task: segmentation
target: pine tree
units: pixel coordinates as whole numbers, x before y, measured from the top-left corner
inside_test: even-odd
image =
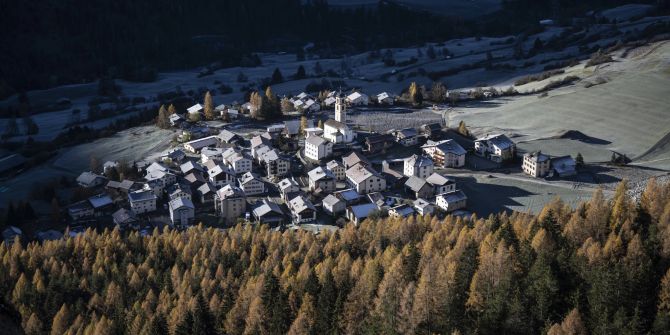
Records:
[[[297,80],[306,78],[306,73],[305,69],[303,65],[300,65],[297,70],[293,78]]]
[[[423,95],[421,91],[421,88],[415,82],[410,83],[409,92],[410,101],[415,105],[419,106],[422,104],[423,100]]]
[[[96,155],[91,155],[89,161],[89,168],[91,172],[98,173],[102,170],[102,165]]]
[[[580,167],[584,165],[584,159],[581,153],[577,153],[575,160],[577,166]]]
[[[161,105],[158,112],[158,116],[156,122],[156,126],[162,129],[166,129],[170,128],[170,124],[169,119],[168,112],[165,107],[165,105]]]
[[[60,309],[53,318],[52,323],[50,334],[53,335],[61,335],[65,333],[69,326],[71,318],[69,309],[67,305],[63,304]]]
[[[430,96],[431,94],[431,99],[435,102],[444,102],[446,98],[447,90],[443,83],[439,82],[434,82],[431,89]]]
[[[27,321],[23,327],[26,335],[39,335],[44,333],[43,324],[41,320],[39,318],[35,313],[32,313]]]
[[[315,322],[315,308],[313,299],[310,294],[305,294],[301,305],[296,317],[291,326],[288,332],[289,335],[307,335],[312,334],[312,330],[314,326]]]
[[[271,84],[275,84],[282,83],[284,80],[283,76],[281,72],[278,68],[275,68],[275,69],[272,74],[271,80]]]
[[[208,120],[213,120],[215,116],[214,114],[214,110],[213,101],[210,91],[207,91],[204,98],[204,111],[205,119]]]
[[[321,66],[320,62],[317,61],[314,66],[314,73],[318,75],[321,75],[323,72],[323,70]]]

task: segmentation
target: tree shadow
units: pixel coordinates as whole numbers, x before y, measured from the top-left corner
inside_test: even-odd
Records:
[[[525,205],[512,198],[529,197],[536,194],[515,186],[510,186],[482,183],[478,182],[475,177],[456,177],[457,187],[463,191],[468,198],[467,203],[467,208],[471,211],[475,213],[480,217],[485,217],[490,214],[494,214],[502,212],[512,212],[511,207],[524,207]]]
[[[574,178],[577,182],[596,185],[600,184],[617,183],[621,181],[621,178],[612,175],[609,173],[613,170],[611,167],[600,165],[591,165],[583,168],[578,171],[578,174]]]
[[[575,130],[569,130],[559,137],[562,139],[567,139],[579,141],[585,143],[597,145],[608,145],[613,142],[602,139],[590,136],[587,135],[579,131]]]

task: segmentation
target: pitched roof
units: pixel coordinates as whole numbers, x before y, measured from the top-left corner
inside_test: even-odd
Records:
[[[413,203],[414,207],[422,209],[432,205],[426,200],[421,198],[417,198]]]
[[[271,145],[271,141],[267,138],[263,136],[258,135],[251,138],[253,139],[250,140],[251,146],[252,149],[261,145],[265,145],[269,146]]]
[[[427,157],[414,154],[414,155],[411,156],[405,159],[404,163],[415,167],[432,166],[434,165],[432,160],[431,159]]]
[[[367,218],[370,213],[378,209],[377,205],[370,203],[366,204],[364,204],[352,206],[350,208],[351,212],[354,216],[356,218],[360,220],[361,219]]]
[[[422,148],[436,147],[439,150],[445,153],[452,153],[458,155],[464,155],[468,152],[453,139],[449,139],[441,141],[438,142],[428,141],[426,145],[422,146]]]
[[[282,179],[278,184],[278,187],[280,191],[283,191],[287,189],[295,187],[299,187],[299,186],[296,181],[292,178],[284,178],[286,179]]]
[[[539,152],[532,152],[524,154],[524,159],[528,159],[534,162],[545,162],[549,160],[551,158],[547,155],[543,154],[542,153],[538,151]]]
[[[125,208],[120,208],[112,214],[113,220],[116,223],[126,223],[128,222],[137,221],[136,215],[131,211]]]
[[[343,165],[341,162],[334,160],[330,160],[326,165],[327,169],[332,170],[338,167],[343,167]]]
[[[245,184],[254,180],[256,180],[262,182],[262,181],[258,175],[252,172],[246,172],[246,173],[242,175],[239,179],[240,184]]]
[[[355,201],[356,200],[360,198],[360,195],[353,189],[344,189],[346,190],[339,191],[334,193],[334,195],[343,200],[347,202]]]
[[[370,163],[368,159],[360,153],[357,151],[353,151],[342,159],[345,166],[346,167],[352,167],[358,163],[364,163],[365,165],[369,165]]]
[[[426,182],[427,182],[432,185],[437,186],[441,186],[453,183],[455,182],[454,180],[448,177],[443,176],[437,173],[432,173],[427,179],[426,177]]]
[[[512,147],[515,143],[509,139],[506,135],[502,134],[492,134],[494,135],[490,135],[477,139],[476,141],[478,142],[483,141],[487,141],[491,143],[497,147],[503,150]]]
[[[198,112],[203,109],[203,106],[199,103],[196,104],[188,108],[187,111],[190,113],[194,113]]]
[[[332,171],[324,169],[324,168],[320,166],[308,172],[308,176],[310,180],[315,181],[331,178],[329,179],[335,179],[335,177],[332,172]]]
[[[143,191],[132,192],[128,194],[128,195],[130,202],[140,201],[151,200],[156,200],[157,198],[155,194],[152,191],[148,190],[141,190]]]
[[[198,187],[197,191],[202,195],[207,195],[211,193],[215,193],[217,191],[215,187],[210,183],[204,183],[204,184],[199,187]]]
[[[236,198],[245,197],[245,192],[238,187],[233,185],[226,185],[217,191],[216,193],[219,198],[222,199]]]
[[[88,200],[91,204],[91,206],[95,209],[114,204],[110,196],[106,194],[99,194],[88,198]]]
[[[205,169],[202,166],[196,162],[192,161],[188,161],[180,165],[180,169],[184,174],[189,172],[193,170],[202,171]]]
[[[419,192],[423,187],[427,185],[427,181],[423,179],[416,176],[412,176],[408,178],[409,179],[405,182],[405,186],[412,190],[414,192]]]
[[[224,130],[221,130],[218,136],[223,142],[228,143],[239,137],[240,136],[226,129],[222,129]]]
[[[340,202],[344,202],[345,201],[341,199],[332,194],[330,194],[324,198],[322,202],[324,205],[328,205],[333,206]]]
[[[101,178],[105,179],[105,177],[96,174],[92,172],[85,171],[80,174],[76,179],[78,183],[87,185],[93,183],[96,179]]]
[[[351,179],[355,183],[357,184],[362,182],[373,176],[381,177],[378,172],[371,168],[365,165],[360,164],[356,164],[356,165],[348,169],[346,172],[347,177]]]
[[[438,197],[444,197],[448,204],[450,202],[455,202],[463,200],[467,200],[467,196],[460,190],[456,190],[458,191],[455,191],[438,195]]]
[[[417,136],[418,134],[417,130],[413,128],[407,128],[400,130],[396,131],[396,136],[400,137],[401,138],[408,138]]]
[[[328,142],[323,138],[320,136],[313,135],[306,138],[305,143],[308,144],[313,145],[318,147],[319,146]]]
[[[324,128],[327,127],[331,127],[339,130],[348,129],[348,127],[347,125],[333,119],[328,119],[324,124]]]
[[[285,215],[278,204],[267,199],[261,199],[256,205],[253,210],[254,215],[257,217],[261,217],[271,213],[274,213],[280,215]]]
[[[174,199],[169,202],[169,206],[170,210],[174,210],[180,208],[185,207],[189,208],[194,209],[195,207],[190,199],[183,197],[179,197]]]
[[[370,136],[366,138],[366,142],[369,144],[376,144],[386,142],[394,142],[394,140],[395,140],[393,136],[389,134],[379,134],[381,135],[376,135]]]
[[[299,195],[288,201],[289,202],[289,206],[293,212],[298,213],[300,213],[308,209],[315,211],[316,209],[310,200],[305,197],[304,195]]]
[[[227,166],[220,164],[218,164],[208,171],[208,175],[211,177],[214,177],[218,175],[223,173],[231,175],[235,175],[234,174]]]
[[[398,215],[402,217],[406,217],[413,214],[414,210],[411,206],[406,204],[401,204],[403,205],[396,206],[391,208],[391,211],[394,211]]]

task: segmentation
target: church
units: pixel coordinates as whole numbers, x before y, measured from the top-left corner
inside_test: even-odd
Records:
[[[327,140],[335,144],[346,143],[351,143],[355,137],[355,132],[346,125],[346,106],[342,97],[338,95],[336,98],[335,107],[335,120],[331,119],[327,120],[324,124],[324,130],[323,137]]]

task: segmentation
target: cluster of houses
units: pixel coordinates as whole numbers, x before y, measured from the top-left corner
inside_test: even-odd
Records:
[[[390,131],[384,134],[357,133],[347,120],[347,107],[367,105],[371,98],[357,91],[346,96],[332,92],[324,103],[334,107],[334,117],[325,120],[322,127],[314,127],[314,121],[291,120],[267,126],[266,130],[248,139],[226,129],[190,140],[162,155],[158,161],[138,168],[143,177],[140,181],[110,180],[92,172],[84,172],[76,179],[81,187],[96,190],[96,195],[68,206],[68,215],[75,221],[111,216],[115,225],[138,229],[140,223],[158,217],[166,218],[173,227],[184,228],[196,221],[196,213],[214,213],[221,223],[233,224],[241,220],[280,226],[291,224],[319,223],[346,220],[357,224],[377,212],[396,217],[445,213],[460,213],[467,209],[467,196],[458,186],[455,179],[440,172],[447,168],[463,168],[466,164],[466,158],[469,152],[495,163],[504,163],[516,158],[516,144],[502,133],[475,139],[467,149],[454,138],[446,138],[441,124],[426,124],[419,129],[411,128]],[[569,176],[575,172],[574,160],[569,156],[553,158],[538,152],[523,155],[523,172],[535,177]],[[319,111],[322,106],[311,96],[303,93],[290,100],[296,108],[305,111]],[[403,159],[384,159],[384,152],[401,147],[416,148],[416,152]],[[395,98],[386,92],[375,97],[379,103],[393,104]],[[221,105],[216,109],[236,116],[238,111]],[[200,113],[203,106],[194,105],[186,113]],[[104,170],[115,167],[114,161],[104,164]],[[378,157],[374,163],[370,157]]]

